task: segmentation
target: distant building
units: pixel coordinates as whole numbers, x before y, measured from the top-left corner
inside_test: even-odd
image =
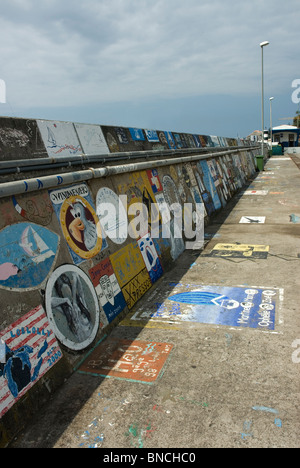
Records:
[[[273,138],[272,137],[273,142],[283,144],[284,148],[291,147],[300,147],[300,129],[295,126],[287,125],[280,125],[282,126],[275,127],[274,126],[272,130]]]
[[[260,130],[256,130],[251,133],[251,134],[246,137],[246,140],[253,142],[261,142],[262,139],[261,134],[262,136],[262,131]]]

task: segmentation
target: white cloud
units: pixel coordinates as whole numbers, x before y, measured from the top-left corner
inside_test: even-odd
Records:
[[[6,82],[8,99],[15,105],[27,107],[80,105],[98,102],[113,102],[156,97],[193,96],[204,94],[221,94],[249,95],[256,93],[260,74],[260,53],[259,42],[269,40],[271,44],[266,50],[266,79],[272,88],[272,93],[290,85],[292,80],[299,77],[297,60],[299,0],[290,0],[283,5],[280,0],[254,0],[250,2],[210,0],[188,0],[184,2],[177,0],[63,0],[1,0],[0,49],[2,66],[0,76]]]

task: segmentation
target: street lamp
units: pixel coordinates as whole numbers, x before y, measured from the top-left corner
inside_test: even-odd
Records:
[[[262,79],[262,97],[261,95],[262,105],[262,146],[261,144],[262,152],[262,156],[264,156],[264,78],[263,59],[263,48],[268,45],[269,45],[269,41],[265,41],[260,43],[261,50],[262,64],[262,73],[261,71]]]
[[[271,147],[271,153],[270,153],[272,157],[272,102],[274,99],[274,97],[271,97],[269,98],[270,102],[270,131]]]

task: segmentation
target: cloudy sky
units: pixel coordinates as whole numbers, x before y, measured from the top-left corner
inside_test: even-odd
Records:
[[[290,122],[284,119],[295,115],[299,105],[292,101],[292,82],[300,77],[300,27],[300,0],[253,0],[246,2],[238,0],[2,0],[0,6],[0,52],[1,56],[0,77],[6,83],[6,103],[0,103],[0,115],[60,120],[126,126],[235,137],[242,137],[261,127],[261,53],[260,42],[267,40],[271,44],[264,48],[265,94],[265,126],[270,127],[269,97],[273,96],[273,126]]]

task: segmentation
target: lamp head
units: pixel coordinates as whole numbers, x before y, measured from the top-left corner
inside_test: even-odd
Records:
[[[265,42],[260,43],[260,47],[263,47],[269,45],[269,42],[267,41],[263,41]]]

